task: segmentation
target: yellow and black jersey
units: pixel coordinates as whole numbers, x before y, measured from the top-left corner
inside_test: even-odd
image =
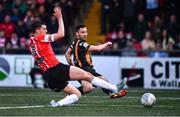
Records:
[[[89,44],[84,41],[86,40],[78,40],[78,39],[72,43],[70,47],[72,49],[73,55],[73,59],[75,66],[82,68],[85,67],[89,66],[93,66],[92,63],[91,55],[89,51],[88,50],[90,46]]]

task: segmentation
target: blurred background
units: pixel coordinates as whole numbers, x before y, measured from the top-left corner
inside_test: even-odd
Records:
[[[115,84],[122,78],[127,77],[133,77],[135,79],[141,78],[139,85],[139,81],[131,82],[132,86],[144,87],[146,88],[144,84],[150,82],[147,88],[163,88],[161,87],[176,89],[180,89],[180,71],[179,67],[180,63],[179,59],[180,53],[180,12],[180,1],[178,0],[0,0],[0,57],[1,61],[0,64],[1,69],[0,86],[32,86],[29,80],[31,68],[34,67],[34,63],[27,48],[27,44],[29,39],[29,34],[34,22],[39,20],[43,21],[47,25],[49,33],[53,33],[57,31],[58,26],[56,18],[52,15],[53,11],[53,7],[56,3],[61,6],[65,25],[65,37],[55,43],[52,43],[54,50],[60,60],[61,61],[66,62],[63,56],[69,46],[74,39],[74,35],[75,25],[84,24],[88,27],[88,43],[96,45],[109,41],[113,43],[112,48],[100,52],[92,53],[95,59],[93,59],[96,69],[106,76]],[[19,78],[20,79],[26,84],[20,84]],[[12,82],[15,77],[18,81]],[[149,78],[152,80],[145,81],[145,79]],[[115,68],[111,73],[108,72]],[[116,74],[113,77],[112,74]]]

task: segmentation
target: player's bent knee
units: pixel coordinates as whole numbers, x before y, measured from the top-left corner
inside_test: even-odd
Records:
[[[84,92],[87,93],[92,91],[93,89],[92,85],[90,85],[85,87],[84,88]]]
[[[81,97],[81,93],[79,92],[74,93],[77,95],[78,99],[82,98]]]
[[[84,80],[91,81],[93,79],[93,75],[88,72],[85,72],[84,75],[86,79]]]

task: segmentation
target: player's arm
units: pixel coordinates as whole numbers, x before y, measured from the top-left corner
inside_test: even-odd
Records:
[[[109,47],[113,45],[112,44],[111,42],[106,42],[106,43],[95,46],[96,45],[91,45],[88,50],[91,51],[99,51],[104,50],[104,49]]]
[[[56,16],[56,17],[58,21],[58,25],[59,25],[57,33],[54,33],[53,36],[55,42],[57,40],[64,37],[65,34],[64,31],[65,33],[64,28],[64,24],[62,15],[61,10],[61,8],[59,7],[55,7],[54,10],[54,14],[52,15]]]
[[[66,61],[67,61],[69,65],[73,65],[71,57],[72,53],[72,49],[69,47],[65,55],[66,59]]]

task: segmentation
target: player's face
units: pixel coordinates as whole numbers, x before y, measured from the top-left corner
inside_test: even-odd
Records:
[[[39,27],[39,32],[40,34],[44,34],[44,36],[47,32],[47,28],[46,25],[41,25],[40,29]]]
[[[86,40],[88,32],[86,27],[82,28],[80,28],[77,34],[78,38],[85,40]]]

